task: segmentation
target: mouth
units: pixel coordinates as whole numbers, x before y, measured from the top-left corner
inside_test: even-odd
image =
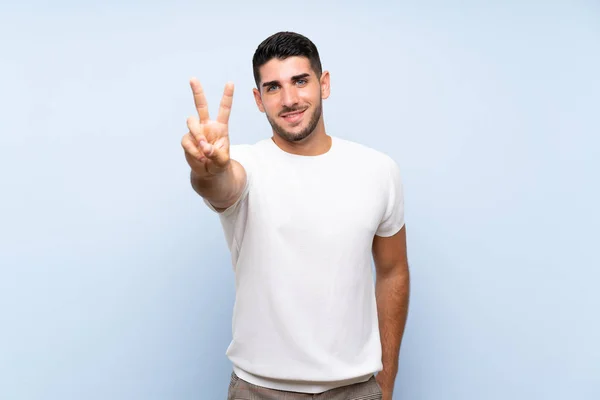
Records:
[[[298,122],[303,116],[306,110],[306,109],[302,110],[286,113],[280,115],[286,122],[291,123]]]

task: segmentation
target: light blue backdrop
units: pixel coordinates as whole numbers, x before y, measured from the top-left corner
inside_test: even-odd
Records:
[[[412,298],[395,399],[451,400],[538,399],[592,400],[600,398],[600,264],[598,254],[599,229],[600,7],[598,1],[474,1],[338,2],[325,5],[314,2],[113,2],[31,2],[0,6],[0,400],[37,400],[224,399],[231,366],[223,353],[228,345],[234,292],[233,275],[219,221],[191,190],[180,142],[186,119],[194,110],[187,79],[199,76],[215,113],[226,80],[237,83],[230,130],[233,143],[251,143],[270,135],[268,123],[252,102],[251,56],[259,42],[278,30],[296,30],[314,39],[332,76],[332,94],[324,109],[329,133],[386,151],[397,160],[404,174],[410,263],[412,271]]]

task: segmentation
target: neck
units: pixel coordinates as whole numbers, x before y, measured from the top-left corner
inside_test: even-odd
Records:
[[[330,136],[326,134],[324,127],[323,119],[321,118],[315,130],[306,138],[300,141],[294,142],[290,142],[282,138],[278,135],[274,133],[272,139],[279,148],[286,152],[297,155],[308,156],[317,156],[328,152],[332,145],[332,140]]]

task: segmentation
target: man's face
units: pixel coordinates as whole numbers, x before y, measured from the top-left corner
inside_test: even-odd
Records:
[[[260,110],[265,113],[275,133],[289,142],[301,141],[312,134],[320,121],[322,113],[322,98],[328,97],[329,91],[329,75],[326,71],[319,79],[311,67],[309,58],[293,56],[282,60],[273,58],[260,68],[260,75],[261,79],[259,90],[254,90],[255,99]]]

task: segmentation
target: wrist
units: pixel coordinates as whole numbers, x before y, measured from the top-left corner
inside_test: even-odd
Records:
[[[376,379],[382,388],[387,389],[393,389],[395,381],[396,375],[397,374],[393,373],[383,370],[376,375]]]

